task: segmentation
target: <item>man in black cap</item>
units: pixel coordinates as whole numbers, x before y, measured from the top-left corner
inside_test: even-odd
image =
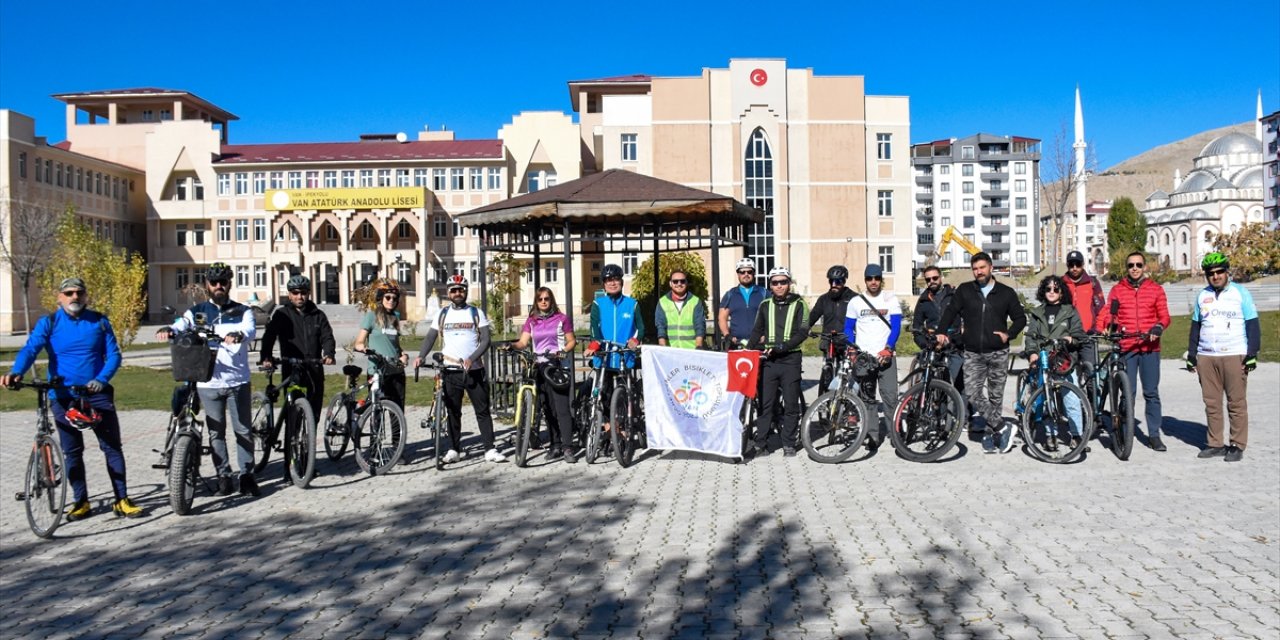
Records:
[[[1070,251],[1067,256],[1067,271],[1063,279],[1066,286],[1070,291],[1070,298],[1081,319],[1085,331],[1091,333],[1097,330],[1095,323],[1105,303],[1104,294],[1099,280],[1085,272],[1083,254],[1078,251]],[[1091,368],[1096,362],[1096,346],[1091,342],[1086,342],[1081,351],[1081,361]]]

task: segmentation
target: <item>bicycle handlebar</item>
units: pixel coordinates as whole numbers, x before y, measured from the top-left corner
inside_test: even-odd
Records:
[[[293,366],[318,365],[324,365],[324,358],[303,358],[285,357],[283,356],[278,358],[266,358],[268,365],[258,367],[259,371],[274,371],[276,362]]]
[[[39,392],[51,390],[66,390],[76,393],[84,393],[88,391],[86,386],[78,385],[63,385],[60,378],[53,381],[42,381],[34,380],[30,382],[16,381],[3,388],[13,391],[25,389],[33,389]]]

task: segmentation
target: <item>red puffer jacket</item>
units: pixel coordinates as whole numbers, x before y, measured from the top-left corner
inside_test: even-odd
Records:
[[[1100,312],[1096,327],[1105,331],[1113,321],[1121,331],[1131,333],[1162,333],[1170,324],[1166,293],[1161,285],[1144,276],[1135,287],[1127,278],[1123,278],[1110,291],[1107,304]],[[1119,345],[1122,351],[1144,353],[1160,351],[1160,340],[1149,341],[1144,338],[1125,338]]]

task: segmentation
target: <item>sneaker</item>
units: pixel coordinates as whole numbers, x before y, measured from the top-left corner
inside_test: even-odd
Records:
[[[989,430],[982,435],[982,445],[984,453],[989,454],[994,454],[998,452],[996,437],[996,434],[995,434]]]
[[[495,448],[496,449],[489,449],[485,454],[486,461],[497,463],[507,462],[507,458]]]
[[[1161,440],[1159,436],[1152,436],[1150,439],[1150,448],[1158,452],[1163,452],[1167,451],[1167,448]]]
[[[571,447],[565,447],[563,450],[562,455],[565,462],[572,464],[577,462],[575,454]]]
[[[255,479],[251,473],[242,473],[239,478],[239,490],[240,494],[255,497],[261,496],[261,492]]]
[[[1197,457],[1201,459],[1213,458],[1214,457],[1225,456],[1228,452],[1227,447],[1223,446],[1219,447],[1209,447],[1198,453]]]
[[[75,521],[84,519],[92,515],[92,510],[91,503],[87,500],[83,500],[74,503],[66,514],[67,521]]]
[[[552,446],[548,451],[545,458],[549,461],[556,460],[563,456],[564,454],[563,450],[560,448]]]
[[[865,443],[865,447],[869,452],[873,453],[877,451],[881,443],[879,437],[868,436]]]
[[[220,476],[218,479],[218,487],[216,492],[218,496],[229,496],[234,492],[233,479],[229,476]]]
[[[116,501],[113,506],[113,512],[117,517],[134,518],[143,515],[143,509],[135,505],[129,498],[125,497]]]
[[[783,453],[784,457],[795,457],[797,454],[797,448],[790,446],[785,446],[783,449]]]
[[[762,448],[753,441],[746,444],[746,446],[742,453],[742,457],[745,459],[751,459],[759,455]]]
[[[1014,437],[1016,430],[1012,424],[1006,422],[998,433],[997,445],[1000,453],[1009,453],[1015,446]]]
[[[403,453],[397,462],[397,466],[407,466],[413,464],[413,458],[406,453]]]
[[[443,456],[443,462],[447,464],[456,463],[460,458],[459,452],[456,450],[450,450]]]
[[[1226,462],[1237,462],[1242,460],[1243,451],[1240,447],[1230,446],[1226,452],[1224,458]]]

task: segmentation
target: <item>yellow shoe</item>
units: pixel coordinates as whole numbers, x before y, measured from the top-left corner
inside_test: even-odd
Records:
[[[67,511],[66,516],[69,522],[83,519],[92,515],[92,507],[89,501],[85,500],[74,503],[71,508]]]
[[[143,513],[143,509],[135,505],[130,499],[126,497],[116,501],[113,506],[113,512],[118,517],[132,518],[141,516]]]

